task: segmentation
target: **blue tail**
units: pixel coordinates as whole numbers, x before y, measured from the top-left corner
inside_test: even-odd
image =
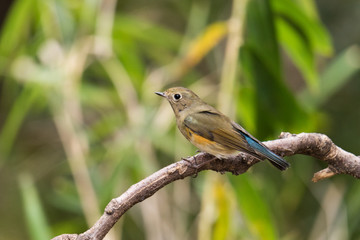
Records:
[[[265,146],[259,143],[250,137],[245,134],[243,134],[243,135],[248,143],[255,151],[260,157],[268,159],[272,165],[273,165],[279,169],[281,170],[285,170],[291,165],[282,158],[274,153]]]

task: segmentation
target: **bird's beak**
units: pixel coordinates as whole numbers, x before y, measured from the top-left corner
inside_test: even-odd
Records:
[[[166,97],[165,93],[163,92],[156,92],[154,93],[160,96],[165,97]]]

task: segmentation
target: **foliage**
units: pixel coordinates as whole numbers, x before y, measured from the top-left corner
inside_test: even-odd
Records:
[[[322,124],[328,121],[321,107],[345,84],[360,66],[357,47],[348,48],[342,53],[334,53],[331,39],[320,19],[313,1],[272,0],[196,1],[121,1],[15,0],[1,29],[0,42],[0,169],[4,185],[2,205],[3,215],[13,215],[8,219],[2,218],[0,231],[5,239],[44,239],[64,233],[81,233],[96,220],[109,200],[125,191],[128,187],[160,168],[185,156],[192,155],[195,151],[177,131],[170,106],[153,93],[175,85],[189,87],[210,103],[222,107],[220,99],[236,110],[235,119],[261,140],[273,138],[281,131],[299,132],[327,130]],[[131,210],[109,236],[113,239],[214,239],[301,239],[336,234],[341,239],[358,237],[360,233],[356,227],[358,204],[355,200],[360,191],[355,185],[349,185],[349,195],[343,179],[339,178],[316,184],[310,183],[311,173],[320,169],[319,165],[302,157],[290,158],[293,167],[283,174],[264,162],[242,177],[209,173],[173,184]],[[291,75],[283,77],[290,62],[302,76],[301,88],[291,88],[293,81]],[[346,219],[347,203],[352,211]],[[324,218],[328,221],[326,226],[320,225]],[[22,232],[13,229],[25,229],[26,224],[27,231]],[[230,42],[239,43],[233,48]],[[233,33],[233,23],[238,32]]]

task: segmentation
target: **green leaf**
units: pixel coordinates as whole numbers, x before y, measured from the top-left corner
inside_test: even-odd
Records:
[[[267,0],[255,0],[249,2],[247,12],[245,42],[243,46],[240,50],[240,58],[245,78],[254,86],[255,92],[253,101],[255,104],[256,127],[257,133],[253,134],[261,139],[276,134],[283,129],[290,131],[294,130],[298,131],[305,128],[307,119],[307,114],[300,106],[293,95],[287,87],[282,76],[278,46],[274,26],[274,20],[269,3]],[[238,109],[241,115],[248,114],[241,109]]]
[[[311,108],[315,108],[322,104],[327,100],[340,88],[350,80],[352,75],[359,71],[360,67],[360,49],[357,45],[353,45],[346,49],[342,52],[334,59],[331,62],[327,67],[322,74],[320,78],[320,88],[319,93],[315,95],[307,90],[304,90],[300,97],[302,101],[307,107]]]
[[[273,0],[271,3],[276,15],[276,27],[279,39],[292,60],[302,73],[311,91],[317,92],[319,89],[319,81],[315,64],[316,54],[320,54],[326,56],[330,56],[332,53],[331,41],[329,35],[316,16],[316,12],[312,4],[307,1],[307,4],[303,4],[288,0]]]
[[[325,56],[330,56],[333,52],[331,41],[331,39],[329,35],[324,27],[321,23],[317,16],[313,16],[315,11],[316,10],[305,10],[311,7],[308,3],[303,9],[295,2],[291,0],[271,0],[271,5],[274,11],[277,16],[282,18],[304,35],[313,50],[313,51]]]
[[[323,101],[327,99],[337,90],[342,87],[345,83],[351,79],[350,77],[360,69],[360,50],[359,46],[354,45],[349,47],[339,54],[328,66],[322,74],[320,79],[321,93],[321,100]]]
[[[315,92],[318,88],[318,78],[317,71],[315,67],[315,57],[311,47],[308,43],[307,39],[299,32],[292,26],[286,21],[282,18],[276,18],[276,23],[278,36],[279,40],[292,60],[298,67],[302,73],[309,87]]]
[[[255,187],[253,182],[245,175],[240,175],[242,176],[230,177],[231,183],[233,184],[236,195],[237,201],[240,208],[241,213],[244,215],[244,219],[252,235],[256,239],[265,239],[269,240],[274,239],[278,239],[278,234],[273,222],[270,211],[264,199]]]
[[[37,87],[26,86],[21,92],[19,96],[16,99],[10,111],[1,130],[0,135],[0,161],[0,166],[2,165],[9,155],[18,132],[21,125],[28,112],[35,102],[39,99],[40,93],[40,89],[36,88]]]
[[[213,228],[213,239],[216,240],[225,239],[229,238],[230,232],[231,215],[232,211],[231,206],[231,195],[229,190],[231,189],[227,189],[225,184],[221,181],[216,181],[213,187],[213,191],[215,203],[215,207],[217,211],[217,220],[214,225]]]
[[[127,71],[129,75],[136,85],[138,89],[141,85],[142,81],[144,77],[145,71],[144,67],[145,65],[143,59],[143,54],[136,43],[132,37],[125,36],[117,38],[116,43],[114,46],[114,49],[121,62],[122,62],[124,67]]]
[[[44,211],[31,175],[23,173],[24,174],[20,174],[18,179],[21,193],[25,215],[25,220],[27,224],[31,239],[36,240],[47,240],[51,238],[51,232],[46,220]]]
[[[0,56],[8,58],[20,45],[27,37],[30,27],[33,14],[35,0],[18,0],[14,2],[10,10],[7,14],[7,18],[4,22],[0,36]],[[1,67],[5,67],[0,65],[0,71],[2,71]]]
[[[167,63],[172,59],[180,45],[181,41],[181,35],[164,27],[159,26],[143,20],[137,19],[128,15],[124,15],[115,17],[113,36],[115,44],[116,43],[124,38],[132,42],[132,44],[136,43],[137,48],[151,57],[163,63],[163,64]],[[119,45],[118,48],[122,47],[124,46]]]

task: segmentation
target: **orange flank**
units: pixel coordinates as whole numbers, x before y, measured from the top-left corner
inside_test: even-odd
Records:
[[[208,139],[199,135],[190,129],[186,127],[185,126],[186,131],[187,139],[195,146],[200,150],[211,154],[219,158],[224,158],[228,157],[232,155],[235,155],[239,152],[235,149],[230,149],[214,141]]]
[[[189,138],[191,141],[195,146],[202,145],[200,146],[209,145],[213,145],[215,142],[201,136],[197,134],[190,129],[187,128],[188,132]]]

